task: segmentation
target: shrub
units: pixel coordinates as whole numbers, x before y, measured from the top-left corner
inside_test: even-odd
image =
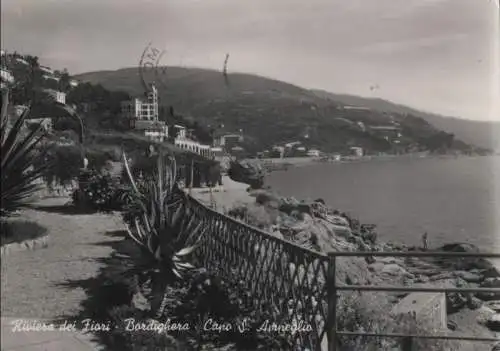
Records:
[[[118,211],[122,210],[124,206],[124,202],[122,197],[123,187],[118,181],[108,174],[102,174],[92,169],[90,170],[86,170],[81,173],[79,179],[79,189],[73,193],[73,203],[79,206],[83,206],[98,211],[106,212],[113,211]]]
[[[256,203],[260,205],[264,205],[276,199],[274,195],[268,192],[264,191],[259,191],[256,195]]]
[[[428,321],[422,320],[417,323],[414,319],[409,316],[399,316],[395,318],[390,314],[388,304],[381,304],[379,300],[373,297],[369,299],[367,294],[353,294],[349,295],[341,295],[338,305],[337,316],[337,329],[344,331],[382,333],[417,334],[426,335],[436,335],[437,331],[433,329]],[[397,350],[406,351],[408,346],[408,339],[384,338],[379,338],[364,336],[342,336],[338,338],[340,349],[365,351],[384,350]],[[414,338],[412,351],[440,351],[457,350],[456,343],[448,340],[440,339],[422,339]]]
[[[275,222],[278,215],[277,211],[265,207],[261,205],[253,204],[245,204],[241,205],[237,205],[228,211],[228,215],[232,217],[240,220],[247,223],[252,226],[257,228],[264,229],[268,229]]]
[[[45,181],[50,185],[54,180],[60,185],[66,185],[78,177],[82,163],[82,154],[79,147],[72,145],[61,145],[53,144],[48,150],[43,161],[44,162],[48,162],[50,165],[45,173]]]
[[[243,282],[223,279],[213,272],[199,271],[191,277],[189,287],[182,296],[171,299],[172,303],[166,311],[174,320],[184,321],[193,326],[198,326],[189,332],[178,333],[176,336],[184,340],[194,348],[201,346],[212,349],[232,344],[238,350],[292,350],[294,346],[294,337],[289,333],[267,333],[258,331],[265,321],[280,323],[285,321],[279,318],[279,312],[271,304],[263,303],[258,310],[254,304],[254,299]],[[207,330],[203,327],[211,320],[221,325],[232,326],[226,330]],[[244,328],[245,332],[241,332],[238,327]]]

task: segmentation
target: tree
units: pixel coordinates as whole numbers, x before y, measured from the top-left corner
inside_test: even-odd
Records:
[[[70,77],[68,72],[66,68],[64,68],[59,78],[58,89],[58,90],[63,92],[67,94],[71,87],[70,82]]]

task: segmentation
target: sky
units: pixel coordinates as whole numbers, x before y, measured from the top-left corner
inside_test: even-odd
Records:
[[[169,65],[222,69],[225,56],[229,52],[228,71],[254,73],[292,83],[307,88],[323,89],[332,92],[382,98],[435,113],[475,120],[500,120],[499,27],[498,0],[202,0],[1,0],[1,44],[3,49],[40,56],[41,63],[56,69],[67,68],[71,74],[136,66],[147,43],[166,52],[162,64]]]

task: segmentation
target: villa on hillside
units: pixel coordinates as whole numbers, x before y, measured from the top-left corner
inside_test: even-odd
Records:
[[[371,132],[383,137],[385,139],[389,141],[389,140],[396,139],[402,137],[401,131],[401,127],[396,123],[395,123],[391,125],[369,126],[368,127],[368,128]]]
[[[146,100],[135,98],[131,100],[121,102],[121,111],[124,118],[129,121],[131,128],[135,130],[140,131],[146,136],[155,141],[162,142],[168,138],[168,127],[165,122],[159,120],[158,95],[157,88],[152,84],[151,90],[147,95]]]
[[[320,151],[316,149],[311,149],[307,151],[307,156],[310,157],[320,157]]]
[[[0,81],[1,87],[2,89],[6,87],[8,84],[12,84],[15,80],[14,77],[10,71],[3,67],[1,67],[0,70],[0,76],[1,80]]]
[[[158,92],[156,87],[152,84],[151,90],[148,94],[146,99],[135,98],[131,100],[121,102],[121,108],[122,116],[129,121],[132,129],[140,132],[147,137],[156,142],[164,142],[168,140],[169,136],[173,137],[175,135],[173,142],[179,148],[196,153],[208,158],[212,157],[211,147],[200,143],[188,137],[187,132],[185,127],[180,125],[175,125],[171,128],[171,133],[169,133],[169,127],[165,122],[159,120],[159,111]]]
[[[43,91],[54,98],[56,102],[63,104],[66,104],[66,94],[63,92],[52,89],[43,89]]]
[[[240,134],[219,134],[221,135],[216,135],[214,138],[214,147],[220,147],[229,151],[232,147],[239,146],[238,144],[242,142],[245,138]]]

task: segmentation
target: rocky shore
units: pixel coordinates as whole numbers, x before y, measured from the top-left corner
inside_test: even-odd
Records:
[[[279,197],[268,189],[250,191],[249,195],[255,198],[255,202],[235,203],[231,206],[226,203],[226,214],[239,219],[259,228],[303,246],[322,252],[337,251],[417,251],[423,249],[395,243],[382,243],[377,240],[376,226],[363,224],[341,212],[330,208],[320,198],[310,204],[291,198]],[[365,257],[342,257],[337,264],[338,279],[346,284],[410,286],[415,287],[460,287],[464,288],[485,287],[500,287],[500,272],[490,261],[480,258],[449,259],[431,258]],[[446,297],[449,326],[452,330],[462,331],[462,335],[474,330],[474,335],[480,337],[496,337],[495,332],[500,332],[500,293],[479,293],[475,294],[457,293],[447,293]],[[462,243],[452,243],[440,247],[427,249],[431,251],[460,252],[479,252],[478,248],[470,244]],[[405,293],[383,294],[389,303],[394,304],[403,298]]]

